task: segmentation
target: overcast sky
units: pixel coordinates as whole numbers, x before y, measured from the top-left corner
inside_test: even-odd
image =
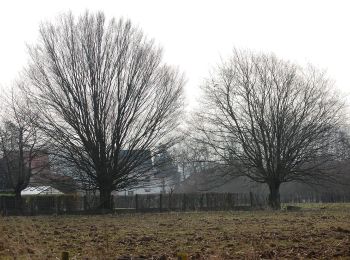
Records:
[[[121,17],[130,18],[134,24],[138,25],[150,38],[154,38],[158,44],[164,48],[164,58],[166,62],[178,66],[186,75],[187,79],[186,92],[189,101],[191,105],[198,92],[198,87],[209,74],[210,69],[220,61],[220,57],[224,58],[232,52],[233,47],[248,48],[257,51],[274,52],[277,56],[302,64],[310,63],[328,71],[328,75],[335,80],[337,87],[348,94],[350,89],[350,1],[295,0],[287,1],[280,0],[272,1],[259,0],[255,1],[222,1],[218,0],[208,1],[173,0],[107,1],[100,0],[20,1],[2,1],[0,8],[0,30],[1,34],[0,49],[0,86],[7,89],[26,63],[28,58],[26,44],[35,43],[38,38],[38,29],[41,21],[56,19],[58,15],[70,10],[76,15],[83,13],[87,9],[91,11],[104,11],[108,18],[113,17]]]

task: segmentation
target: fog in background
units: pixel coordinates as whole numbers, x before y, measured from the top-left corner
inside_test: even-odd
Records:
[[[199,98],[199,87],[205,78],[209,76],[210,69],[220,62],[220,57],[224,58],[232,52],[233,47],[246,48],[256,51],[273,52],[279,57],[304,65],[311,63],[320,68],[327,70],[329,76],[334,79],[338,88],[348,95],[350,82],[348,63],[350,59],[350,40],[348,27],[350,23],[349,9],[350,5],[347,1],[321,1],[317,0],[301,1],[193,1],[164,1],[160,0],[142,1],[94,1],[90,0],[70,1],[43,1],[3,1],[0,10],[0,30],[2,39],[0,43],[0,87],[6,89],[10,87],[13,81],[21,70],[26,64],[28,58],[26,44],[31,44],[37,41],[40,22],[47,20],[53,21],[58,15],[70,10],[77,16],[87,10],[94,12],[100,10],[106,13],[107,18],[120,17],[130,18],[132,22],[140,27],[150,38],[154,38],[158,44],[164,48],[165,61],[178,66],[180,70],[185,72],[187,77],[186,93],[187,99],[190,108],[195,106],[195,100]]]

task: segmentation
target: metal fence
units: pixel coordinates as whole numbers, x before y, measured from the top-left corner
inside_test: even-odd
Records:
[[[235,210],[257,208],[263,208],[267,206],[267,198],[266,194],[255,194],[251,193],[195,193],[181,194],[177,193],[169,194],[154,194],[127,196],[112,196],[111,204],[115,211],[147,212],[180,211],[207,210]],[[24,196],[21,205],[16,205],[16,199],[12,196],[0,196],[0,214],[12,215],[15,214],[34,215],[41,214],[74,214],[95,213],[99,205],[99,198],[95,196],[57,195]],[[350,192],[348,193],[318,193],[296,194],[281,196],[281,203],[313,203],[346,202],[350,202]]]
[[[67,212],[84,211],[84,197],[81,197],[69,195],[60,195],[56,196],[52,195],[48,196],[26,196],[22,197],[22,201],[20,206],[14,196],[0,196],[0,213],[7,215],[20,214],[28,215],[45,214],[63,213]]]
[[[258,196],[251,193],[193,193],[183,194],[176,193],[172,194],[152,194],[146,195],[124,196],[114,196],[114,208],[133,208],[139,211],[152,211],[156,210],[163,211],[176,211],[199,210],[232,210],[245,207],[257,207],[264,206],[267,202],[260,196]]]

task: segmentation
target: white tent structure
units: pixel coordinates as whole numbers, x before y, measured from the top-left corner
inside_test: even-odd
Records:
[[[21,195],[29,196],[32,195],[58,195],[63,194],[63,193],[56,189],[50,186],[38,186],[36,187],[28,187],[21,192]]]

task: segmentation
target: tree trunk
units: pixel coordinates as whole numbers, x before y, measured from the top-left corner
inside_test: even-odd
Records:
[[[21,191],[16,190],[15,193],[15,206],[16,210],[20,210],[21,212],[22,208],[22,200]]]
[[[279,210],[281,208],[280,201],[280,195],[279,191],[280,183],[276,182],[275,182],[267,184],[269,185],[269,189],[270,193],[268,198],[268,202],[270,207],[275,210]]]
[[[108,172],[104,164],[100,163],[97,167],[101,170],[96,174],[100,177],[98,182],[99,186],[100,199],[99,208],[99,209],[108,211],[112,210],[113,206],[112,205],[112,200],[111,193],[113,189],[112,186],[112,181],[111,176]]]
[[[110,187],[102,187],[99,189],[100,193],[100,203],[99,208],[101,209],[112,210],[113,206],[112,202],[112,198],[111,194],[112,190]]]

